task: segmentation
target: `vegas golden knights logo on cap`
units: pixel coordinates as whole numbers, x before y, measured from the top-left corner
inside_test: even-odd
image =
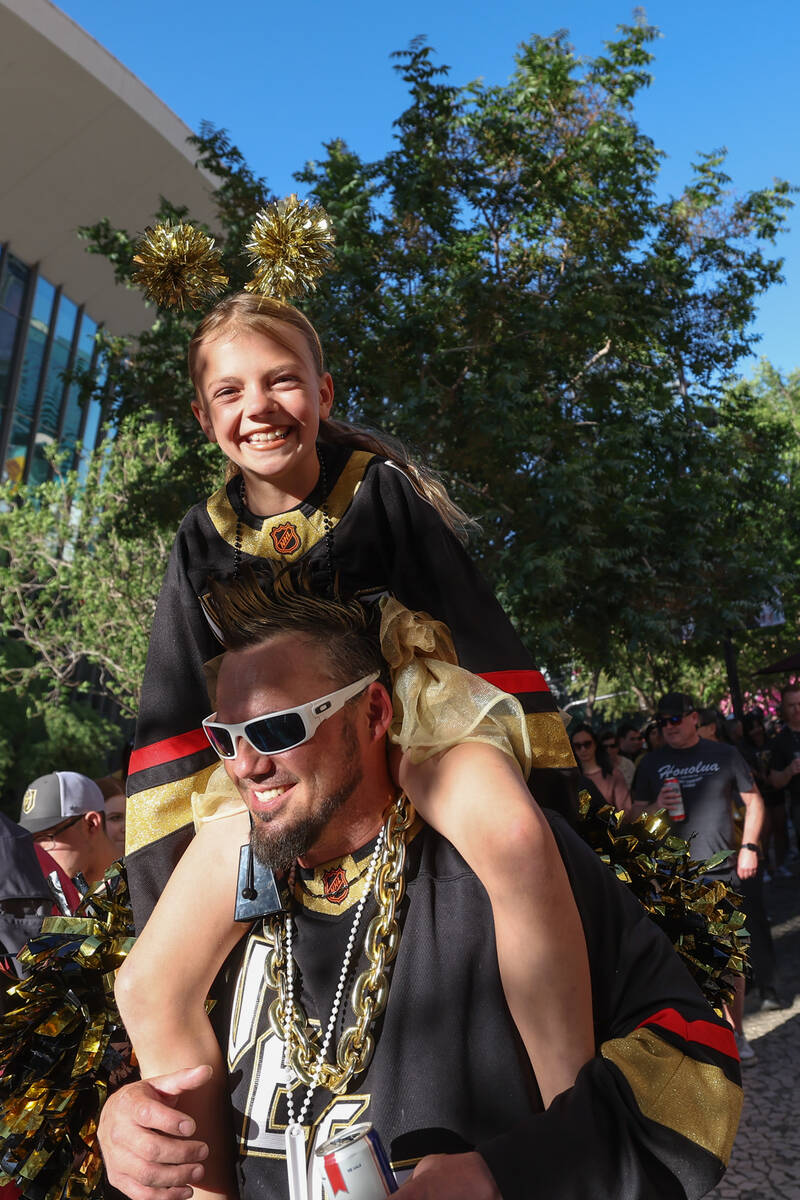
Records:
[[[22,805],[22,813],[27,815],[34,809],[37,792],[36,789],[31,787],[27,789],[24,795]]]

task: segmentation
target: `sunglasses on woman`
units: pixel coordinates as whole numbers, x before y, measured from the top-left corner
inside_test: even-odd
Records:
[[[224,759],[236,758],[238,738],[242,737],[257,753],[275,755],[293,749],[311,739],[321,723],[343,708],[346,703],[380,677],[376,672],[330,694],[297,707],[255,717],[239,724],[229,724],[218,722],[214,713],[203,720],[202,724],[206,737],[217,754]]]
[[[576,740],[572,742],[575,749],[579,749],[588,748],[592,747],[594,743],[590,740],[580,741]]]

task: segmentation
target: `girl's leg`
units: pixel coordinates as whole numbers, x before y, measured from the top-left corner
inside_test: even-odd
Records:
[[[546,1108],[556,1095],[573,1085],[580,1068],[595,1054],[590,975],[584,933],[564,865],[548,823],[533,800],[514,760],[495,747],[476,742],[461,744],[421,764],[409,764],[404,755],[396,764],[396,776],[420,814],[456,847],[485,886],[493,907],[499,966],[508,1005],[527,1050]]]
[[[206,996],[224,960],[246,930],[233,920],[240,847],[249,839],[249,820],[245,811],[203,824],[170,878],[157,905],[116,979],[115,993],[122,1018],[134,1047],[144,1079],[187,1067],[209,1064],[214,1072],[208,1084],[184,1097],[185,1110],[197,1121],[197,1136],[210,1146],[202,1187],[194,1189],[195,1197],[237,1199],[232,1167],[226,1073],[221,1051],[205,1011]]]

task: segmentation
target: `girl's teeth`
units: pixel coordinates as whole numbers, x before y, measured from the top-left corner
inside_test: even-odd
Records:
[[[263,434],[252,435],[249,440],[252,442],[271,442],[284,439],[288,434],[288,430],[284,430]]]

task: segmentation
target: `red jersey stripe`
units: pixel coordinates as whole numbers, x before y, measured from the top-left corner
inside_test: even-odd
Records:
[[[687,1041],[697,1043],[719,1051],[735,1059],[739,1057],[732,1029],[726,1026],[720,1026],[703,1020],[687,1021],[675,1009],[665,1009],[654,1014],[641,1023],[638,1028],[648,1025],[659,1025],[677,1034]]]
[[[501,690],[515,695],[536,692],[549,692],[549,686],[540,671],[519,669],[493,672],[483,672],[477,673],[485,680]]]
[[[130,758],[128,773],[131,774],[162,765],[164,763],[179,759],[211,748],[202,728],[159,741],[133,751]]]

